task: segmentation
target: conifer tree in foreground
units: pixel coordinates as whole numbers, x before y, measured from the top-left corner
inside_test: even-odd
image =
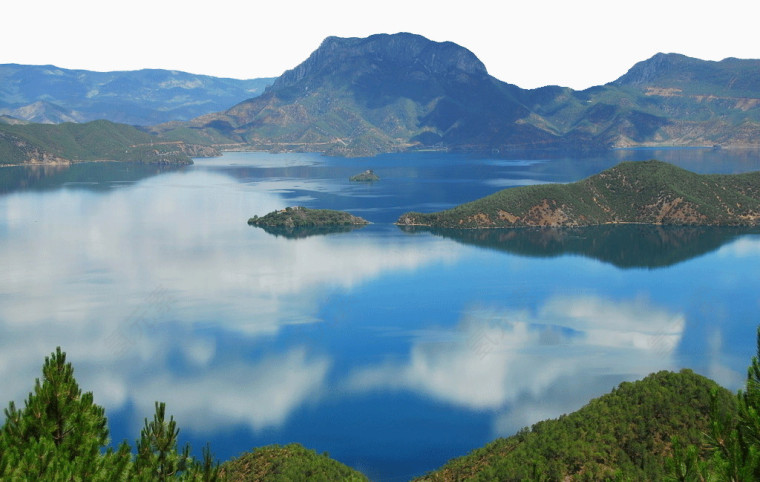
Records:
[[[737,393],[738,412],[734,420],[720,412],[720,407],[713,407],[713,433],[710,441],[715,450],[714,458],[716,471],[720,480],[742,481],[747,480],[760,480],[760,327],[758,327],[757,336],[757,355],[753,356],[748,371],[745,388]]]
[[[12,401],[5,411],[6,420],[0,431],[0,480],[91,480],[102,481],[125,480],[167,480],[171,478],[208,481],[217,479],[218,467],[213,461],[208,448],[204,450],[203,463],[191,459],[189,445],[180,453],[177,449],[177,436],[179,432],[173,417],[165,421],[165,404],[157,402],[153,421],[149,423],[146,419],[137,448],[138,452],[134,462],[129,444],[124,441],[116,451],[106,447],[108,443],[108,429],[104,409],[94,403],[92,392],[82,393],[75,379],[72,365],[66,361],[66,354],[58,347],[55,352],[45,359],[42,379],[37,379],[23,409],[18,409]]]
[[[706,436],[706,445],[701,449],[693,445],[684,447],[675,436],[673,440],[673,454],[667,461],[670,474],[669,480],[688,482],[725,481],[739,482],[760,480],[760,327],[757,329],[757,354],[752,359],[748,371],[745,388],[736,394],[737,408],[735,412],[718,403],[716,393],[713,392],[711,411],[711,431]]]

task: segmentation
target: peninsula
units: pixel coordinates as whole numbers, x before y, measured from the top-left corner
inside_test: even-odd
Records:
[[[574,183],[537,185],[505,189],[484,198],[436,213],[405,213],[395,223],[404,226],[426,226],[442,228],[484,228],[538,226],[584,226],[631,223],[669,225],[752,226],[760,224],[760,172],[730,175],[700,175],[660,161],[652,160],[640,162],[623,162],[598,174]]]
[[[344,226],[353,226],[370,224],[365,219],[352,215],[346,212],[324,209],[311,209],[300,206],[288,207],[282,210],[274,211],[269,213],[262,217],[254,216],[247,221],[249,225],[264,227],[277,227],[288,228],[311,227]]]

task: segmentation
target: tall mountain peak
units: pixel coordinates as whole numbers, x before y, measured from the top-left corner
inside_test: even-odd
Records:
[[[436,42],[410,32],[357,38],[327,37],[304,62],[283,74],[263,95],[242,102],[222,112],[195,118],[189,125],[216,143],[242,143],[268,150],[314,150],[334,155],[359,156],[421,148],[473,150],[489,150],[568,147],[587,149],[644,145],[757,145],[760,109],[760,61],[730,59],[719,62],[701,60],[677,54],[658,54],[636,65],[616,82],[579,92],[552,86],[528,91],[489,76],[483,63],[469,50],[450,42]],[[183,140],[187,134],[176,132]]]
[[[378,34],[363,38],[327,37],[308,59],[293,69],[286,71],[270,89],[274,90],[293,86],[305,79],[312,81],[316,78],[333,75],[342,72],[353,76],[360,75],[374,68],[391,66],[406,71],[417,69],[427,74],[440,75],[456,75],[463,74],[471,76],[484,77],[488,76],[486,67],[471,51],[452,42],[436,42],[419,35],[408,33]]]

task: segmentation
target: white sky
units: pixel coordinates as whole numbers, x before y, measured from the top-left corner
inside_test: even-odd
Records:
[[[413,32],[437,41],[453,41],[473,51],[496,78],[527,88],[555,84],[578,89],[610,82],[625,73],[635,63],[659,52],[675,52],[708,60],[720,60],[726,57],[760,58],[760,43],[758,39],[760,4],[755,0],[642,0],[623,2],[592,0],[437,1],[391,0],[370,3],[353,0],[269,0],[265,1],[215,0],[201,3],[195,0],[138,0],[107,2],[100,0],[22,0],[4,2],[2,16],[3,45],[0,49],[0,63],[53,64],[61,67],[104,71],[161,68],[232,78],[274,77],[304,60],[329,35],[363,37],[376,33]]]

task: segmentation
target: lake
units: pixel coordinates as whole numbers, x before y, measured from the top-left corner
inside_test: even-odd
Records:
[[[74,365],[79,385],[107,409],[113,442],[137,440],[144,418],[153,416],[155,400],[162,400],[197,453],[208,440],[216,457],[224,460],[261,445],[297,442],[360,470],[375,480],[408,480],[492,440],[540,420],[573,411],[624,381],[637,380],[654,371],[690,368],[734,390],[741,387],[753,352],[760,305],[760,235],[757,230],[631,226],[565,230],[426,231],[401,229],[391,223],[403,212],[441,210],[507,187],[578,180],[625,160],[661,159],[700,173],[760,171],[760,152],[753,150],[617,150],[603,154],[526,152],[490,156],[429,152],[344,160],[312,154],[230,153],[177,169],[97,162],[66,167],[0,168],[0,402],[23,402],[46,357],[60,345]],[[292,205],[347,210],[374,223],[348,232],[269,232],[246,225],[247,218]],[[374,183],[349,183],[349,176],[372,168],[382,179]]]

